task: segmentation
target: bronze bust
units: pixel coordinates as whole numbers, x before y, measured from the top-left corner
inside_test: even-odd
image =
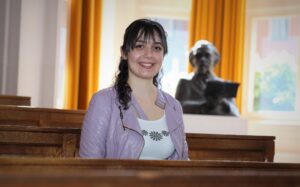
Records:
[[[238,83],[228,82],[230,81],[225,81],[215,75],[213,70],[215,66],[218,62],[220,58],[219,52],[213,44],[205,40],[198,40],[195,44],[191,50],[189,57],[190,62],[194,69],[194,74],[191,80],[184,79],[180,79],[180,80],[177,86],[175,98],[179,100],[182,106],[184,113],[199,114],[220,115],[239,116],[239,112],[235,104],[234,98],[236,94],[238,86]]]

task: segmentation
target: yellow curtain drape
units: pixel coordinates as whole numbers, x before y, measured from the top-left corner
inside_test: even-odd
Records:
[[[67,48],[65,74],[66,72],[65,89],[65,103],[64,107],[67,109],[86,109],[93,93],[98,90],[98,85],[100,50],[100,36],[101,26],[102,4],[102,0],[69,0],[68,33]]]
[[[242,82],[242,78],[244,46],[245,13],[245,8],[246,0],[192,0],[192,7],[190,23],[190,33],[189,46],[192,47],[197,40],[204,39],[210,41],[216,46],[220,53],[221,59],[215,70],[216,74],[224,79],[239,82],[240,86],[236,101],[238,107],[241,111]],[[189,65],[189,73],[193,70]]]

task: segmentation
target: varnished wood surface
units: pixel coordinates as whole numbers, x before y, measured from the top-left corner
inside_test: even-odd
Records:
[[[267,161],[272,162],[274,158],[274,152],[275,142],[274,144],[275,136],[261,136],[239,135],[229,135],[207,134],[196,134],[188,133],[187,136],[187,140],[189,147],[191,151],[189,155],[191,159],[202,158],[214,158],[220,160],[229,160],[252,161]]]
[[[80,128],[70,128],[48,127],[25,126],[11,125],[12,126],[4,125],[0,125],[0,155],[23,156],[33,156],[56,157],[75,157],[77,154],[79,145],[80,137]]]
[[[31,99],[30,97],[22,96],[6,95],[0,95],[0,105],[8,105],[25,106],[30,106],[31,104]]]
[[[0,165],[1,171],[11,168],[20,171],[27,168],[31,169],[36,168],[37,170],[45,168],[70,169],[70,170],[78,168],[81,169],[110,169],[115,170],[124,169],[143,170],[145,169],[150,170],[173,169],[193,169],[197,170],[202,169],[215,169],[236,170],[240,171],[244,170],[265,171],[296,171],[300,172],[300,163],[278,163],[264,162],[242,161],[231,161],[209,160],[191,160],[187,161],[146,160],[130,160],[108,159],[101,159],[73,158],[61,158],[39,157],[10,157],[0,156]]]
[[[47,127],[60,127],[77,128],[81,128],[85,112],[84,110],[67,110],[61,109],[39,108],[26,107],[4,106],[0,106],[0,125],[21,125]]]
[[[94,187],[98,186],[113,187],[174,187],[254,187],[299,187],[300,182],[299,173],[291,172],[292,173],[272,172],[256,172],[248,171],[244,172],[228,171],[174,171],[132,171],[128,170],[108,171],[87,171],[81,172],[77,170],[66,172],[58,171],[45,171],[39,174],[33,173],[23,173],[17,174],[7,173],[0,176],[1,184],[6,187],[64,187],[68,186],[73,187]]]
[[[294,164],[251,162],[210,161],[152,161],[130,160],[106,160],[96,159],[60,158],[24,158],[20,157],[10,158],[0,157],[0,177],[1,185],[12,187],[27,186],[111,186],[203,186],[207,187],[218,186],[228,187],[237,186],[241,187],[246,186],[264,186],[279,186],[298,187],[300,184],[300,164]]]
[[[80,138],[80,131],[85,113],[83,110],[69,110],[42,108],[21,107],[7,106],[0,106],[0,154],[38,156],[49,156],[58,157],[65,156],[69,157],[76,156],[78,152],[78,146]],[[275,137],[271,136],[256,136],[234,135],[221,135],[199,134],[187,134],[187,140],[189,147],[189,155],[190,159],[204,159],[208,158],[214,160],[229,160],[252,161],[265,161],[272,162],[274,157],[274,141]]]
[[[74,157],[78,155],[81,128],[51,127],[26,126],[12,125],[0,125],[0,155],[23,156],[34,156],[57,157]],[[191,160],[225,160],[248,161],[273,161],[274,153],[274,137],[262,136],[225,135],[203,134],[191,134],[187,133],[186,135],[189,148],[189,156]]]

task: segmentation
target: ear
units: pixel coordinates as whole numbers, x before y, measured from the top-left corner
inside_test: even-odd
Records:
[[[121,56],[122,59],[127,60],[127,56],[123,50],[121,46],[120,48]]]
[[[189,61],[193,68],[197,67],[196,66],[195,62],[195,58],[194,57],[189,59],[191,60]]]
[[[216,65],[220,60],[220,56],[218,52],[216,51],[215,50],[214,57],[214,65]]]

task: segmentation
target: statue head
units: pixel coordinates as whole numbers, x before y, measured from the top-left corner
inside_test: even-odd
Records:
[[[190,62],[195,69],[197,73],[206,73],[212,71],[213,71],[214,66],[217,64],[220,58],[219,52],[213,44],[206,40],[198,40],[194,45],[191,50],[189,57]]]

